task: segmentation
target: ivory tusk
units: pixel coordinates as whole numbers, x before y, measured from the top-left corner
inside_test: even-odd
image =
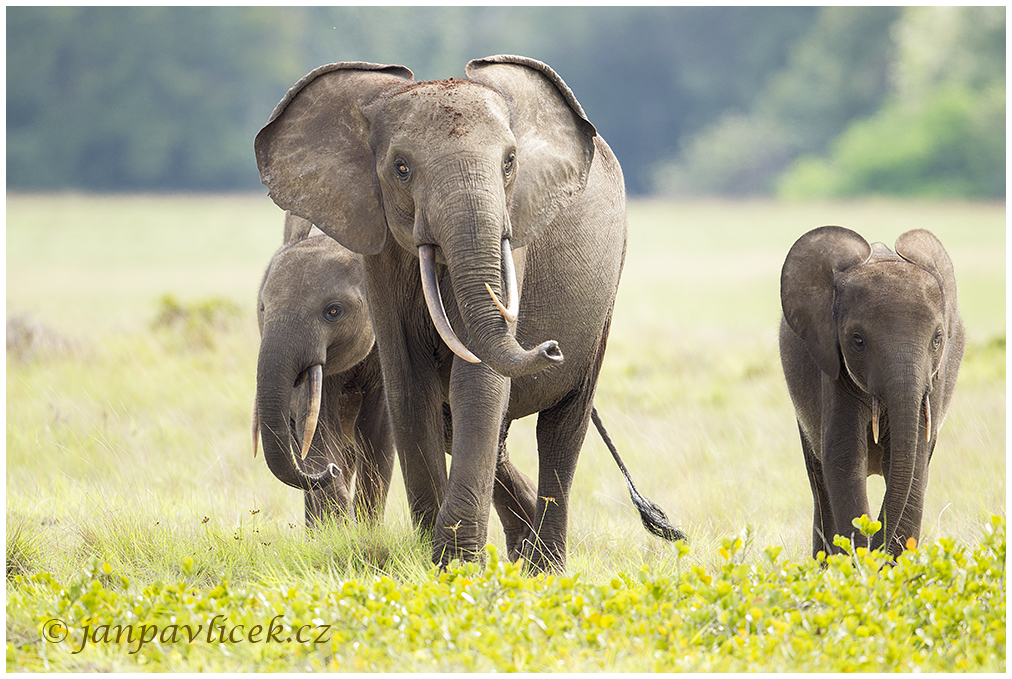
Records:
[[[508,306],[504,306],[499,300],[489,284],[485,285],[493,301],[508,323],[513,324],[518,317],[519,305],[519,296],[511,245],[507,237],[502,239],[501,256],[505,276],[506,298]]]
[[[259,422],[257,400],[255,396],[254,402],[252,422],[253,448],[254,448],[253,453],[254,458],[257,458],[259,438]]]
[[[454,354],[466,361],[473,363],[481,363],[480,359],[467,349],[456,336],[449,322],[443,305],[435,272],[435,260],[434,245],[423,245],[418,247],[421,279],[425,299],[430,316],[436,329],[440,336]]]
[[[301,449],[301,459],[305,461],[317,428],[322,398],[322,365],[318,364],[307,369],[308,390],[310,398]]]
[[[873,395],[872,402],[872,428],[873,442],[878,445],[879,439],[879,400]]]
[[[924,401],[924,406],[926,418],[926,441],[930,443],[931,435],[931,418],[929,398],[927,394],[925,394]]]
[[[496,295],[489,284],[485,282],[485,286],[493,301],[508,323],[513,323],[516,319],[516,314],[512,312],[500,302]]]

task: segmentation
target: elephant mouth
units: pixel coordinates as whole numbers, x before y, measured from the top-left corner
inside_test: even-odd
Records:
[[[871,411],[872,409],[871,421],[872,437],[875,444],[879,444],[880,430],[881,403],[878,397],[872,395],[872,400]],[[926,435],[926,443],[930,443],[932,426],[931,411],[929,396],[926,392],[922,400],[922,405],[925,417]]]
[[[294,383],[295,389],[307,383],[309,391],[309,400],[302,442],[300,448],[301,459],[305,460],[307,456],[318,425],[322,399],[323,365],[317,364],[301,372]],[[255,459],[257,455],[260,433],[259,411],[256,398],[255,397],[252,423],[253,439],[253,453]],[[289,425],[292,432],[296,431],[294,420],[290,420]]]

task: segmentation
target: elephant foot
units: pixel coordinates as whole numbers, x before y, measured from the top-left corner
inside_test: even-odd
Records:
[[[501,496],[507,493],[501,493],[498,486],[494,498],[494,505],[503,528],[507,550],[510,559],[514,561],[521,557],[524,542],[532,533],[533,528],[532,521],[520,504],[514,501],[515,495],[508,495],[508,501],[504,501]]]
[[[566,552],[565,545],[549,545],[542,541],[535,533],[531,532],[522,540],[516,553],[511,549],[510,554],[511,560],[523,559],[527,569],[534,573],[549,572],[564,572],[566,565]]]
[[[451,523],[437,518],[437,525],[433,535],[433,546],[432,557],[433,563],[445,568],[453,561],[484,563],[485,555],[484,548],[486,536],[476,523],[459,520]]]
[[[312,529],[319,528],[322,523],[329,521],[337,522],[344,521],[349,521],[353,518],[350,513],[350,504],[346,496],[323,492],[305,491],[305,520],[307,528]]]
[[[410,512],[413,525],[418,532],[428,536],[433,536],[436,532],[438,511],[438,507],[416,505],[410,507]]]

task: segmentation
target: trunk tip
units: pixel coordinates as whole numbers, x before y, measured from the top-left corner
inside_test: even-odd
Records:
[[[564,358],[562,351],[559,347],[558,342],[554,340],[550,340],[539,345],[538,352],[549,364],[559,364],[563,362]]]

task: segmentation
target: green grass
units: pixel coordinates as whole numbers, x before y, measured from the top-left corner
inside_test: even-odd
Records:
[[[489,571],[469,567],[440,576],[429,569],[427,548],[413,533],[397,473],[381,530],[332,525],[311,538],[303,532],[301,494],[279,484],[252,451],[250,428],[258,340],[254,304],[261,273],[281,238],[282,214],[263,196],[181,197],[8,196],[7,205],[7,313],[35,334],[7,350],[7,670],[363,669],[368,670],[457,669],[608,670],[1003,669],[1004,649],[1005,447],[1005,209],[1003,204],[868,202],[811,204],[634,202],[630,207],[630,246],[596,403],[639,488],[691,536],[688,554],[643,532],[617,469],[593,430],[584,446],[573,491],[568,575],[528,580],[492,558]],[[853,574],[843,562],[823,570],[810,558],[811,498],[776,346],[779,270],[790,244],[806,230],[829,222],[844,225],[890,245],[907,228],[929,228],[945,243],[955,267],[969,344],[954,399],[932,460],[920,549],[910,563],[920,588],[904,608],[889,604],[888,579]],[[171,614],[196,623],[225,612],[232,624],[268,625],[275,611],[286,613],[286,624],[319,618],[346,636],[325,645],[176,643],[137,645],[100,643],[74,655],[75,643],[44,643],[39,635],[47,619],[63,616],[78,641],[84,624],[165,624]],[[511,453],[522,470],[535,470],[533,421],[520,421],[511,430]],[[875,607],[874,653],[855,653],[849,615]],[[958,611],[938,612],[930,625],[916,617],[934,598],[967,581],[981,586],[963,598],[945,594]],[[156,323],[173,306],[202,311],[183,323]],[[850,604],[823,600],[843,579],[855,588]],[[831,631],[837,652],[805,650]],[[489,542],[503,554],[502,530],[493,518]],[[877,477],[870,480],[874,509],[884,487]],[[895,649],[880,639],[889,632],[903,637]],[[770,624],[756,625],[752,607]]]

